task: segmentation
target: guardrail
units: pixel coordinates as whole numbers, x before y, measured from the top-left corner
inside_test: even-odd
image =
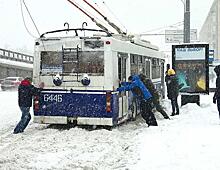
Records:
[[[20,53],[11,51],[9,50],[1,49],[0,47],[0,58],[5,59],[11,60],[14,61],[18,61],[28,63],[33,64],[34,57],[33,56]]]

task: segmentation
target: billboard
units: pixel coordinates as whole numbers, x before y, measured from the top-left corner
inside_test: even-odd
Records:
[[[165,30],[165,43],[183,43],[184,35],[184,34],[183,30],[177,29],[175,30]],[[191,29],[190,32],[190,40],[192,41],[196,41],[197,39],[197,29]]]
[[[176,72],[176,75],[178,79],[179,84],[180,92],[185,93],[204,93],[208,94],[209,92],[209,45],[207,44],[182,44],[180,45],[173,45],[172,48],[172,66]]]

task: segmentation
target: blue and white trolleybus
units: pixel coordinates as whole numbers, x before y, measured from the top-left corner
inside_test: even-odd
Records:
[[[156,87],[164,97],[164,65],[165,61],[163,53],[159,51],[158,47],[154,46],[149,42],[141,40],[137,37],[120,34],[115,35],[101,30],[87,29],[68,29],[69,32],[73,30],[74,36],[48,36],[62,32],[66,33],[67,29],[48,32],[42,35],[35,43],[34,67],[33,74],[33,78],[35,85],[41,82],[45,82],[45,87],[40,96],[36,96],[34,100],[34,122],[49,124],[59,124],[76,123],[80,125],[98,125],[115,126],[129,119],[135,119],[140,110],[137,102],[132,102],[133,109],[130,109],[129,92],[118,93],[116,89],[120,86],[119,81],[126,81],[130,75],[143,73],[149,78],[151,78]]]

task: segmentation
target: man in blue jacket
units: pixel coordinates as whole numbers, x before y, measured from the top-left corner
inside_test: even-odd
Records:
[[[32,78],[28,77],[26,77],[21,83],[18,88],[18,102],[20,109],[22,113],[22,115],[21,119],[15,128],[13,134],[22,133],[27,126],[29,122],[31,119],[30,110],[31,105],[32,107],[32,97],[35,95],[39,95],[41,91],[44,86],[44,84],[42,83],[40,84],[40,88],[37,88],[32,85]]]
[[[158,125],[155,117],[152,111],[151,100],[152,96],[148,89],[147,89],[143,83],[140,79],[138,75],[133,75],[128,78],[129,82],[125,82],[121,84],[124,86],[118,88],[117,91],[121,92],[122,91],[132,91],[133,95],[137,97],[137,98],[140,102],[141,114],[143,118],[149,126],[156,126]]]

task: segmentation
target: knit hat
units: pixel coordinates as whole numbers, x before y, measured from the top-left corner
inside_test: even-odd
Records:
[[[169,69],[167,74],[170,76],[171,75],[175,75],[175,71],[173,69]]]

